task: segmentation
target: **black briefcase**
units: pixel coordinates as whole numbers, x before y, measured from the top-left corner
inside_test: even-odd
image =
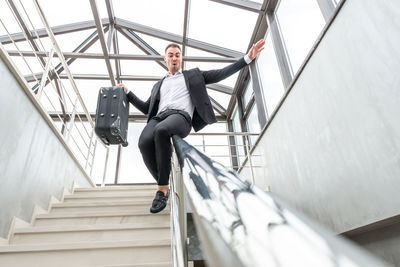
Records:
[[[123,88],[114,86],[115,87],[104,87],[100,88],[98,98],[95,121],[95,132],[105,145],[116,144],[122,144],[123,147],[128,145],[127,139],[129,108],[129,102]]]

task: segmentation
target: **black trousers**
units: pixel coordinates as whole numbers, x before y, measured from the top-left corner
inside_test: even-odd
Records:
[[[140,136],[138,145],[142,155],[145,164],[148,169],[156,181],[158,185],[169,185],[169,176],[171,169],[171,165],[172,147],[170,139],[173,135],[177,135],[184,139],[191,131],[191,122],[190,117],[185,111],[171,110],[166,110],[150,120],[143,130]]]

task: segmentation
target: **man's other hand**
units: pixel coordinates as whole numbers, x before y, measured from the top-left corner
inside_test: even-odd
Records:
[[[260,39],[257,43],[252,46],[247,55],[252,60],[254,60],[260,52],[264,49],[263,45],[265,44],[265,40],[264,39]]]
[[[128,91],[128,89],[124,84],[120,83],[116,85],[119,87],[123,87],[126,94]]]

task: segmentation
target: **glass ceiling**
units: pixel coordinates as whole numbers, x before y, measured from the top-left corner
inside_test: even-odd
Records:
[[[190,0],[188,21],[187,38],[206,43],[218,49],[223,48],[244,54],[247,50],[259,13],[228,5],[222,1],[200,0]],[[109,22],[107,3],[111,4],[115,18],[153,28],[157,31],[166,32],[172,36],[183,36],[185,20],[185,0],[106,0],[96,2],[99,15],[103,23],[104,30]],[[81,95],[90,113],[95,113],[98,89],[102,86],[111,86],[105,59],[77,58],[69,66],[71,73],[75,75],[102,76],[102,80],[89,78],[85,79],[75,79]],[[88,21],[95,21],[91,6],[90,1],[74,0],[65,1],[39,0],[40,5],[47,20],[54,31],[54,27],[74,23],[78,25]],[[1,4],[0,17],[4,26],[0,24],[0,36],[7,36],[7,32],[12,33],[21,33],[22,29],[18,24],[18,20],[10,10],[10,2],[14,3],[30,31],[45,28],[32,0],[0,0]],[[125,76],[152,76],[160,78],[166,74],[167,69],[153,60],[130,60],[120,59],[120,75]],[[56,40],[63,53],[73,51],[92,34],[96,32],[96,27],[90,29],[74,30],[67,33],[55,35]],[[29,84],[33,87],[37,82],[33,80],[32,73],[40,73],[44,71],[36,57],[25,57],[25,62],[20,57],[12,56],[23,75],[32,77]],[[146,55],[144,51],[123,35],[120,27],[116,23],[119,54]],[[163,55],[165,46],[172,41],[152,36],[145,32],[130,30],[139,37],[159,55]],[[149,97],[152,86],[156,80],[145,81],[123,80],[124,83],[144,101]],[[202,62],[190,61],[185,63],[184,68],[188,69],[198,67],[203,70],[221,68],[231,63],[223,62]],[[225,56],[186,46],[186,56],[220,58],[224,60]],[[209,95],[227,110],[232,95],[208,89]],[[18,41],[15,47],[14,43],[4,44],[6,50],[33,51],[30,43],[26,41]],[[40,51],[49,51],[53,48],[49,37],[43,37],[36,41]],[[81,53],[94,53],[104,55],[99,39]],[[218,84],[227,87],[234,88],[238,75],[236,74]],[[57,96],[49,83],[44,89],[57,104]],[[111,67],[116,78],[115,60],[111,58]],[[54,67],[60,62],[56,56],[52,61]],[[65,79],[64,84],[67,90],[73,90]],[[50,104],[44,101],[43,106],[51,110]],[[110,54],[114,54],[114,48],[111,41]],[[104,34],[106,43],[110,31]],[[133,106],[130,112],[139,112]],[[243,5],[250,1],[243,0]],[[263,3],[259,0],[251,2]],[[65,69],[60,75],[66,74]],[[62,110],[59,105],[56,110]]]

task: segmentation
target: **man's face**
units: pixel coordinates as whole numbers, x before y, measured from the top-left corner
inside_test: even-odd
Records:
[[[167,63],[167,65],[170,73],[171,72],[173,74],[177,72],[181,67],[182,58],[180,49],[176,47],[169,47],[166,52],[166,54],[164,58]]]

